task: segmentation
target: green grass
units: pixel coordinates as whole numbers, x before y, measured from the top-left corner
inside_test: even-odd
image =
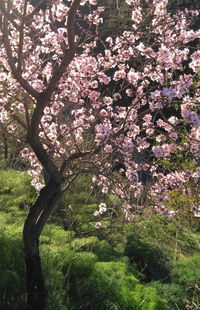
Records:
[[[97,195],[92,198],[88,192],[89,181],[83,178],[78,181],[76,189],[66,194],[59,205],[59,209],[45,227],[40,239],[40,250],[46,283],[49,292],[47,310],[109,310],[113,309],[122,310],[186,310],[194,305],[200,306],[199,294],[200,282],[200,253],[200,235],[185,226],[177,219],[167,219],[160,216],[147,216],[140,218],[136,222],[125,225],[120,218],[109,222],[110,228],[99,230],[94,229],[95,219],[93,214],[102,198]],[[10,171],[0,171],[2,177],[0,181],[0,269],[0,309],[20,310],[24,308],[25,302],[25,271],[23,259],[22,230],[25,217],[36,193],[30,184],[30,179],[24,172]],[[119,202],[113,194],[107,198],[106,203],[119,208]],[[73,204],[71,209],[67,208],[71,200]],[[76,221],[76,225],[72,225],[71,221]],[[76,192],[81,192],[78,198]]]

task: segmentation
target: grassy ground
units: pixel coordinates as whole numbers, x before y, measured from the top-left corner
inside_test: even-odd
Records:
[[[77,181],[76,188],[65,195],[59,204],[59,209],[52,217],[42,233],[40,248],[44,273],[49,293],[47,309],[70,310],[86,309],[91,310],[115,309],[120,310],[187,310],[200,307],[200,236],[197,231],[198,226],[195,219],[191,230],[191,217],[188,226],[185,218],[184,224],[178,219],[168,219],[161,217],[147,215],[143,218],[139,218],[133,223],[126,225],[120,217],[105,220],[105,228],[98,230],[94,229],[94,224],[96,220],[93,215],[102,197],[90,192],[90,181],[83,178]],[[22,232],[23,222],[36,193],[30,185],[30,179],[25,173],[12,170],[1,170],[0,177],[0,309],[23,309],[25,301],[25,273],[23,259]],[[112,207],[119,208],[116,197],[109,196],[106,203]]]

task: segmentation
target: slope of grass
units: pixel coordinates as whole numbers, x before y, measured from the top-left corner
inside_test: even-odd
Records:
[[[199,294],[200,282],[200,259],[199,248],[200,238],[198,234],[179,226],[178,220],[165,219],[158,217],[147,218],[128,225],[118,225],[116,230],[114,221],[110,221],[110,227],[102,230],[94,230],[95,219],[93,215],[94,207],[90,209],[91,205],[97,206],[102,197],[88,197],[88,187],[91,183],[82,179],[76,185],[76,191],[69,192],[61,202],[59,206],[60,210],[45,227],[40,240],[40,249],[45,277],[49,293],[47,309],[70,310],[105,310],[109,309],[126,310],[186,310],[193,305],[200,306]],[[1,171],[0,194],[0,309],[23,309],[25,302],[25,271],[23,259],[22,231],[23,223],[29,207],[36,194],[30,184],[30,180],[25,173],[14,171]],[[70,210],[70,221],[67,217],[69,213],[63,211],[72,201],[73,206]],[[107,201],[114,204],[118,203],[114,197],[107,197]],[[89,223],[91,229],[87,232],[86,227],[81,227],[82,223]],[[76,220],[76,230],[69,222]],[[118,224],[121,220],[117,218]],[[65,225],[68,221],[69,225]]]

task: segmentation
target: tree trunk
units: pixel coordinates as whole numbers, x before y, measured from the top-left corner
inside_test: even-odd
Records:
[[[27,305],[26,309],[29,310],[42,310],[45,308],[47,295],[47,291],[45,287],[42,269],[41,266],[41,262],[39,254],[38,244],[38,240],[34,240],[33,242],[35,242],[35,246],[37,249],[37,253],[34,252],[36,251],[31,252],[29,257],[25,257],[26,271],[27,294]]]
[[[31,208],[26,219],[24,226],[23,235],[24,248],[26,271],[27,300],[27,310],[42,310],[45,308],[47,297],[47,289],[46,291],[44,280],[41,263],[39,252],[39,238],[43,228],[51,213],[55,207],[56,203],[60,196],[61,191],[60,188],[60,184],[56,184],[54,181],[50,180],[45,187],[41,190],[37,199],[34,204]]]

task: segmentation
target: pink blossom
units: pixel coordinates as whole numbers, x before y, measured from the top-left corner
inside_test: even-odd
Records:
[[[150,123],[152,119],[152,115],[148,114],[146,114],[143,118],[143,119],[146,123]]]
[[[173,132],[169,134],[169,137],[173,140],[177,140],[178,138],[178,134],[175,132]]]
[[[117,81],[123,79],[126,77],[126,72],[123,70],[118,70],[120,71],[116,71],[113,78],[116,82]]]
[[[126,92],[127,96],[132,97],[133,95],[133,93],[131,89],[127,89]]]
[[[194,72],[199,72],[200,70],[200,51],[195,51],[191,56],[192,61],[189,65],[191,69],[192,68]]]
[[[99,208],[99,213],[102,214],[106,212],[107,211],[107,207],[105,203],[100,203]]]
[[[99,229],[102,228],[102,223],[100,222],[96,222],[95,224],[95,228]]]
[[[192,206],[191,211],[193,212],[194,216],[194,217],[199,218],[200,218],[200,206]]]
[[[100,112],[100,116],[105,117],[105,118],[108,117],[109,114],[108,113],[105,109],[102,109]]]
[[[134,23],[139,24],[142,20],[143,19],[141,11],[141,7],[137,7],[136,9],[132,10],[132,19]]]
[[[155,156],[158,158],[160,158],[164,157],[164,153],[162,148],[158,146],[152,148]]]
[[[110,153],[111,153],[113,149],[112,146],[107,144],[106,146],[105,144],[104,150],[105,152]]]

